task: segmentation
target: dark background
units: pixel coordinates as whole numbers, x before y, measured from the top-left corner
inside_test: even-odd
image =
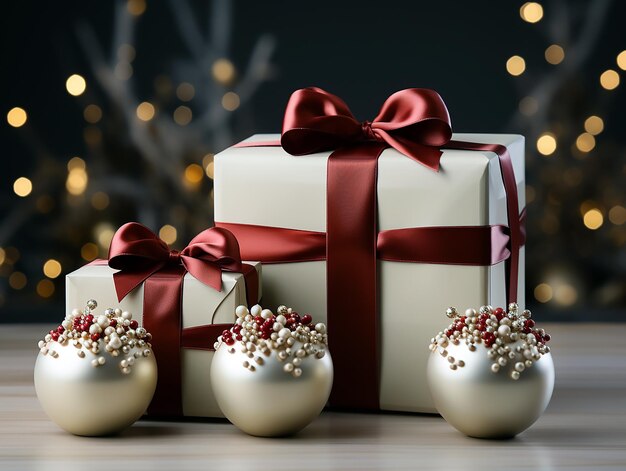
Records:
[[[359,119],[371,119],[389,93],[408,87],[435,88],[445,99],[457,132],[516,132],[527,137],[528,228],[527,259],[527,305],[545,320],[622,320],[626,304],[626,221],[624,117],[626,74],[616,63],[616,56],[626,48],[623,23],[626,13],[625,2],[556,0],[542,2],[544,16],[535,24],[521,19],[522,1],[412,2],[319,1],[315,2],[153,1],[134,0],[111,2],[11,2],[5,6],[0,22],[2,73],[0,77],[0,139],[3,165],[0,182],[0,322],[25,322],[59,319],[65,302],[63,276],[97,255],[104,257],[110,232],[128,220],[139,220],[156,230],[169,223],[177,229],[175,248],[212,223],[211,154],[255,132],[279,132],[285,103],[293,90],[314,84],[343,97]],[[587,116],[599,115],[605,124],[591,151],[583,152],[575,146]],[[67,195],[68,161],[76,155],[82,159],[90,182],[78,194]],[[67,93],[64,81],[73,73],[85,77],[87,90],[77,98]],[[537,152],[536,140],[547,131],[556,137],[557,151],[546,157]],[[26,110],[29,119],[22,127],[11,127],[4,116],[16,105]],[[607,68],[618,72],[623,83],[612,91],[602,88],[599,77]],[[225,80],[215,76],[212,67],[221,58],[235,65],[235,76]],[[556,65],[546,62],[543,51],[553,43],[564,47],[565,60]],[[511,76],[504,65],[513,54],[524,57],[527,69],[519,76]],[[33,192],[21,199],[13,192],[13,182],[23,175],[33,181]],[[147,123],[137,120],[136,106],[145,100],[155,105],[156,116]],[[602,213],[602,225],[593,230],[585,226],[584,216],[590,209]],[[190,100],[177,97],[176,88],[182,81],[193,85],[196,95]],[[63,267],[60,276],[48,277],[41,267],[51,258]],[[172,119],[180,105],[194,113],[191,122],[183,125]],[[224,110],[222,96],[235,92],[242,103],[233,111]],[[103,115],[89,123],[83,110],[95,103]],[[199,180],[189,168],[195,164],[207,172]],[[107,204],[94,204],[95,193],[107,195]]]

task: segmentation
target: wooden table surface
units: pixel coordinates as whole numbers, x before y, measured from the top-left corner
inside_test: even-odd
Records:
[[[247,436],[223,420],[187,423],[140,421],[118,437],[86,438],[69,435],[48,420],[37,401],[32,381],[37,339],[50,328],[42,325],[18,326],[0,326],[0,470],[90,471],[95,470],[180,470],[193,469],[230,471],[239,469],[270,470],[334,469],[348,470],[395,469],[453,470],[578,469],[626,470],[626,325],[606,324],[544,325],[553,337],[552,345],[556,372],[556,386],[552,401],[546,412],[533,427],[512,440],[492,441],[467,438],[459,433],[438,416],[401,414],[357,414],[325,412],[314,423],[293,438],[265,439]]]

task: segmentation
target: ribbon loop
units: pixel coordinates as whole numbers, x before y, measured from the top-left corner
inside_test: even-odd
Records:
[[[114,274],[114,282],[119,301],[151,276],[166,267],[181,266],[201,282],[221,292],[221,271],[238,272],[243,271],[239,245],[234,235],[224,228],[210,228],[200,233],[182,251],[170,250],[166,243],[149,229],[138,223],[132,222],[123,225],[114,235],[109,249],[109,267],[120,270]]]
[[[358,122],[344,101],[338,97],[318,88],[304,88],[293,93],[288,103],[284,118],[281,144],[286,151],[293,155],[304,155],[338,148],[366,140],[381,141],[420,163],[437,171],[442,153],[439,148],[443,146],[451,139],[452,133],[449,113],[442,98],[433,90],[416,88],[399,91],[389,97],[384,103],[374,121]]]

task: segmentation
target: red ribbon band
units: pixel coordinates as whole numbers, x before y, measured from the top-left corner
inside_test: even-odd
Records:
[[[172,250],[149,229],[139,223],[127,223],[116,232],[110,245],[108,265],[119,271],[114,274],[114,282],[119,301],[144,282],[143,325],[153,336],[153,350],[159,364],[159,375],[156,391],[148,410],[148,414],[162,416],[182,416],[182,348],[213,350],[213,344],[221,332],[233,324],[213,324],[182,329],[182,301],[183,279],[187,272],[206,285],[218,291],[222,290],[222,271],[244,273],[247,300],[249,304],[258,301],[258,274],[254,266],[242,263],[238,241],[234,235],[224,228],[210,228],[200,233],[180,252]]]
[[[410,89],[399,91],[388,98],[373,121],[359,122],[340,98],[318,88],[305,88],[293,93],[286,108],[281,141],[242,142],[236,147],[269,146],[281,145],[291,155],[302,155],[333,150],[327,162],[327,234],[313,232],[223,223],[216,224],[230,229],[236,234],[246,258],[269,263],[327,260],[327,314],[336,374],[330,401],[333,405],[373,409],[379,409],[378,370],[377,259],[429,263],[490,265],[506,259],[507,267],[507,297],[509,302],[517,299],[519,252],[524,240],[514,169],[506,146],[453,141],[449,113],[441,97],[434,90]],[[392,148],[437,172],[443,148],[494,152],[498,155],[507,201],[508,229],[502,226],[462,228],[415,228],[378,232],[376,212],[377,160],[384,148]],[[369,347],[365,349],[366,358],[356,364],[352,362],[349,342],[343,341],[354,334],[355,328],[360,330],[355,334]],[[351,312],[359,312],[359,323],[348,323],[342,318]]]

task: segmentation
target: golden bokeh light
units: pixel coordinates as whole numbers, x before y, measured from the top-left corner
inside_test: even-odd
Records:
[[[576,147],[582,152],[586,153],[591,151],[596,146],[595,137],[591,134],[587,132],[580,134],[576,140]]]
[[[207,153],[207,154],[203,156],[202,163],[203,167],[207,168],[206,167],[210,164],[209,163],[213,162],[214,156],[214,154],[212,153]]]
[[[136,111],[137,118],[145,122],[152,120],[154,118],[156,111],[154,106],[151,102],[144,101],[137,106]]]
[[[192,111],[189,107],[185,106],[180,106],[175,109],[173,116],[174,121],[179,125],[182,126],[188,125],[191,121],[193,116]]]
[[[595,208],[593,209],[587,210],[583,216],[583,222],[586,227],[591,230],[597,230],[603,225],[604,219],[602,212],[599,209]]]
[[[563,48],[559,45],[555,44],[551,44],[545,51],[544,55],[547,62],[553,65],[557,65],[563,61],[565,57],[565,53]]]
[[[548,156],[554,153],[557,147],[557,143],[555,135],[551,133],[547,132],[541,135],[537,140],[536,146],[538,151],[544,156]]]
[[[213,63],[211,71],[213,76],[216,81],[220,83],[225,85],[229,84],[234,80],[236,73],[235,67],[231,61],[225,58],[220,58]]]
[[[9,284],[13,289],[17,290],[21,290],[26,286],[27,282],[27,278],[25,274],[21,272],[17,271],[12,273],[9,277]]]
[[[26,123],[28,118],[26,112],[23,108],[19,107],[14,107],[7,113],[6,118],[9,125],[13,127],[18,128],[22,126]]]
[[[546,303],[550,301],[553,296],[553,292],[552,288],[549,284],[545,283],[541,283],[535,287],[534,291],[534,295],[536,300],[542,303]]]
[[[622,50],[618,55],[616,59],[617,64],[620,69],[625,70],[626,70],[626,50]]]
[[[114,235],[114,230],[113,226],[109,223],[102,222],[96,225],[94,229],[94,234],[97,241],[100,247],[105,250],[108,250],[111,241]]]
[[[626,223],[626,208],[620,205],[615,205],[609,210],[608,217],[611,223],[615,225],[622,225]]]
[[[189,165],[185,168],[184,177],[187,182],[193,184],[197,184],[201,182],[204,175],[203,168],[199,165],[194,163]]]
[[[127,10],[131,15],[136,16],[140,16],[146,11],[147,5],[145,0],[127,0]]]
[[[177,230],[173,225],[166,224],[160,228],[159,232],[159,236],[166,244],[170,245],[176,242],[177,236]]]
[[[542,5],[536,2],[525,2],[520,8],[520,17],[525,21],[529,23],[537,23],[542,19],[544,14]]]
[[[233,111],[237,109],[240,105],[240,97],[236,93],[232,92],[226,92],[222,98],[222,107],[228,111]]]
[[[62,272],[62,266],[60,262],[54,259],[49,259],[44,263],[43,268],[43,272],[46,277],[53,279],[58,277]]]
[[[522,57],[518,55],[514,55],[507,60],[506,65],[506,69],[508,73],[514,76],[518,76],[524,73],[526,66],[525,61]]]
[[[94,124],[100,121],[102,117],[102,111],[100,107],[94,104],[89,104],[91,105],[86,106],[83,112],[83,116],[86,121],[92,124]]]
[[[38,295],[43,298],[48,298],[54,294],[55,289],[55,285],[51,280],[47,279],[43,279],[38,282],[36,289]]]
[[[73,96],[80,96],[85,92],[86,88],[86,81],[81,75],[77,74],[73,74],[67,78],[66,83],[66,89],[69,94]]]
[[[585,130],[590,134],[597,135],[601,133],[604,129],[604,123],[602,119],[598,116],[592,115],[585,120],[584,125]]]
[[[86,165],[85,161],[81,158],[76,156],[72,158],[68,161],[67,166],[68,171],[71,171],[77,169],[84,170],[86,169]]]
[[[33,187],[31,180],[25,177],[19,177],[14,181],[13,186],[13,190],[16,195],[21,197],[25,197],[29,195],[32,191]]]
[[[570,306],[574,304],[577,300],[578,294],[575,288],[571,285],[567,283],[563,283],[556,286],[554,292],[554,300],[559,304],[563,306]]]
[[[74,195],[81,195],[86,190],[88,183],[88,176],[85,168],[76,167],[71,169],[68,173],[66,184],[66,188],[69,194]]]
[[[537,99],[531,96],[526,96],[520,100],[519,105],[519,110],[523,115],[528,116],[532,116],[538,111],[539,107],[539,103]]]
[[[600,78],[600,82],[602,87],[607,90],[612,90],[618,87],[620,83],[620,76],[615,70],[609,69],[601,74]]]
[[[99,253],[99,249],[97,245],[91,242],[88,242],[81,247],[81,257],[86,261],[91,261],[97,258]]]
[[[207,177],[211,179],[214,179],[214,162],[212,161],[206,165],[205,170]]]
[[[108,207],[110,202],[109,197],[105,192],[99,191],[93,194],[91,198],[91,205],[97,210],[103,210]]]
[[[1,246],[0,248],[0,266],[3,265],[6,259],[6,252]]]
[[[176,95],[180,100],[185,102],[190,101],[194,98],[195,94],[195,89],[193,85],[187,82],[182,82],[176,89]]]

